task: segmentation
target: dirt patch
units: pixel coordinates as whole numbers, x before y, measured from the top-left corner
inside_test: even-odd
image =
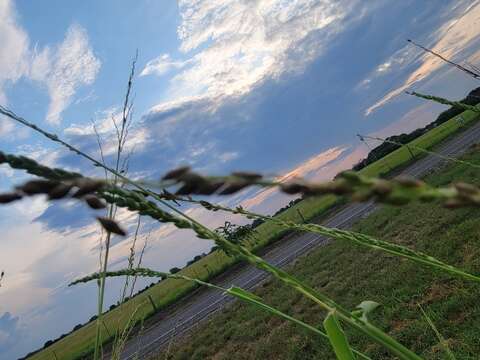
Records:
[[[392,323],[391,332],[393,332],[397,333],[401,332],[406,328],[412,323],[412,320],[394,320]]]
[[[449,314],[448,319],[451,322],[455,324],[461,324],[465,322],[467,316],[468,315],[464,312],[455,313],[457,312]]]
[[[433,283],[430,287],[425,294],[422,299],[418,302],[420,305],[429,304],[439,301],[446,298],[456,290],[451,284],[445,283]]]
[[[431,349],[432,353],[440,356],[445,354],[445,347],[447,347],[451,350],[454,346],[456,342],[454,339],[450,338],[449,339],[445,339],[445,341],[441,343],[439,343],[431,347]]]

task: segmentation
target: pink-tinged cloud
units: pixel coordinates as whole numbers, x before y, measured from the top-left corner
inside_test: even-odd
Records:
[[[345,147],[334,147],[312,157],[286,173],[285,175],[279,176],[276,180],[281,182],[285,182],[297,178],[303,178],[318,172],[329,163],[341,156],[346,149]],[[241,205],[247,208],[258,206],[272,196],[277,193],[278,190],[273,188],[258,191],[254,196],[241,202]]]
[[[455,59],[455,56],[466,49],[473,41],[478,39],[479,35],[478,30],[480,15],[480,3],[477,1],[469,7],[462,14],[456,18],[448,21],[440,28],[436,37],[438,40],[435,45],[431,48],[434,52],[442,54],[445,58]],[[365,111],[365,115],[367,116],[377,109],[383,106],[391,100],[415,84],[425,79],[433,73],[447,64],[435,56],[427,53],[421,58],[422,63],[414,72],[410,74],[405,82],[399,87],[391,91]]]

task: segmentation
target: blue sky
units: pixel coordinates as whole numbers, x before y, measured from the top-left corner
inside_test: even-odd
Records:
[[[134,124],[126,148],[132,151],[130,176],[157,178],[167,170],[185,163],[204,173],[223,174],[233,170],[253,170],[279,177],[302,176],[318,180],[327,179],[364,157],[368,149],[357,142],[356,133],[384,136],[409,131],[432,121],[443,107],[403,95],[404,90],[411,89],[457,99],[479,84],[407,44],[410,37],[456,60],[480,64],[478,25],[480,17],[479,1],[396,1],[266,0],[246,1],[202,0],[194,1],[112,0],[79,2],[0,0],[0,103],[99,158],[99,153],[91,122],[97,124],[109,162],[112,158],[114,130],[110,119],[119,115],[132,59],[138,49],[137,72],[134,81]],[[1,241],[0,268],[7,273],[0,289],[0,359],[19,357],[89,319],[95,312],[96,285],[92,284],[67,289],[69,280],[98,269],[99,230],[90,211],[69,201],[52,205],[39,198],[0,208]],[[95,177],[104,175],[90,164],[34,133],[0,117],[0,150],[29,155],[46,165],[66,167]],[[182,265],[199,253],[210,250],[212,243],[196,239],[191,233],[144,221],[140,245],[150,232],[144,265],[160,270]],[[230,204],[240,204],[269,214],[291,199],[273,192],[252,190],[228,200]],[[132,239],[115,239],[112,254],[113,268],[123,267]],[[27,177],[2,165],[0,169],[0,190],[4,192]],[[189,214],[215,228],[225,219],[191,207]],[[108,283],[107,304],[119,298],[120,281]],[[131,228],[137,218],[131,214],[119,212],[120,220]],[[138,289],[149,283],[140,282]]]

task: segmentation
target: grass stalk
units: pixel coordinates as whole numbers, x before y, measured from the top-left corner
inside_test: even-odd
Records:
[[[250,304],[261,309],[295,324],[323,338],[328,339],[328,335],[317,328],[291,316],[275,308],[264,303],[262,299],[254,294],[241,288],[233,286],[229,288],[225,288],[194,278],[178,274],[172,274],[145,269],[127,269],[111,272],[107,272],[106,276],[109,277],[128,276],[126,275],[135,276],[135,275],[142,276],[168,278],[191,281],[203,286],[216,289],[228,294],[242,301]],[[95,279],[101,274],[93,274],[87,277],[77,280],[70,285],[87,282]],[[361,358],[367,360],[371,360],[368,356],[354,349],[351,350]]]
[[[420,304],[418,304],[418,306],[423,316],[428,324],[435,334],[441,346],[444,350],[446,355],[449,360],[456,360],[456,359],[453,353],[450,349],[447,342],[440,332],[439,331],[432,320],[428,315]]]
[[[469,110],[478,113],[480,112],[480,107],[472,105],[465,104],[461,102],[456,101],[452,101],[441,97],[430,95],[428,95],[416,92],[411,92],[407,91],[406,94],[421,98],[426,100],[433,101],[440,104],[447,105],[448,105],[465,110]]]
[[[282,270],[266,262],[241,245],[233,244],[207,227],[200,223],[166,201],[161,196],[131,180],[124,175],[120,174],[118,168],[113,169],[103,164],[60,139],[55,135],[46,132],[12,113],[3,113],[1,108],[0,112],[11,118],[40,132],[52,140],[60,143],[69,149],[86,158],[113,174],[115,180],[120,179],[156,200],[176,214],[174,215],[157,208],[154,203],[144,201],[144,195],[134,195],[130,194],[128,199],[118,197],[119,189],[114,186],[114,192],[104,198],[119,206],[124,205],[131,209],[141,206],[140,214],[155,215],[160,221],[173,223],[180,228],[188,228],[193,230],[199,238],[214,240],[216,244],[224,250],[229,252],[265,271],[313,301],[328,313],[334,312],[343,322],[359,330],[397,356],[402,359],[419,359],[421,358],[385,333],[360,317],[354,315],[325,295],[319,292]],[[365,236],[353,236],[347,232],[336,229],[330,229],[310,224],[302,229],[295,223],[295,229],[311,231],[336,238],[343,238],[358,242],[373,248],[378,248],[396,255],[413,258],[417,257],[420,262],[428,263],[433,266],[454,273],[453,268],[434,259],[391,244],[388,245]],[[105,279],[107,275],[107,261],[105,261],[103,271],[98,277]],[[467,274],[458,270],[456,274],[468,278]],[[479,279],[470,274],[470,278]],[[293,223],[285,223],[293,227]]]

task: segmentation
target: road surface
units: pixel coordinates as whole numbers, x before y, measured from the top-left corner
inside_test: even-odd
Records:
[[[197,292],[192,296],[180,301],[172,311],[128,342],[122,355],[122,360],[143,359],[157,352],[174,338],[180,336],[194,326],[225,306],[234,299],[215,289],[205,288]],[[287,237],[279,242],[262,257],[273,265],[282,267],[315,248],[326,243],[330,239],[306,232]],[[270,275],[250,265],[246,265],[225,275],[216,283],[224,288],[233,285],[250,290],[259,284]],[[375,209],[376,205],[370,202],[345,205],[343,209],[321,223],[327,226],[339,228],[348,228],[355,221],[367,215]],[[469,146],[480,141],[480,123],[478,123],[444,143],[437,151],[443,155],[457,156],[467,150]],[[432,155],[428,155],[412,164],[403,170],[400,174],[416,177],[422,177],[445,161]]]

